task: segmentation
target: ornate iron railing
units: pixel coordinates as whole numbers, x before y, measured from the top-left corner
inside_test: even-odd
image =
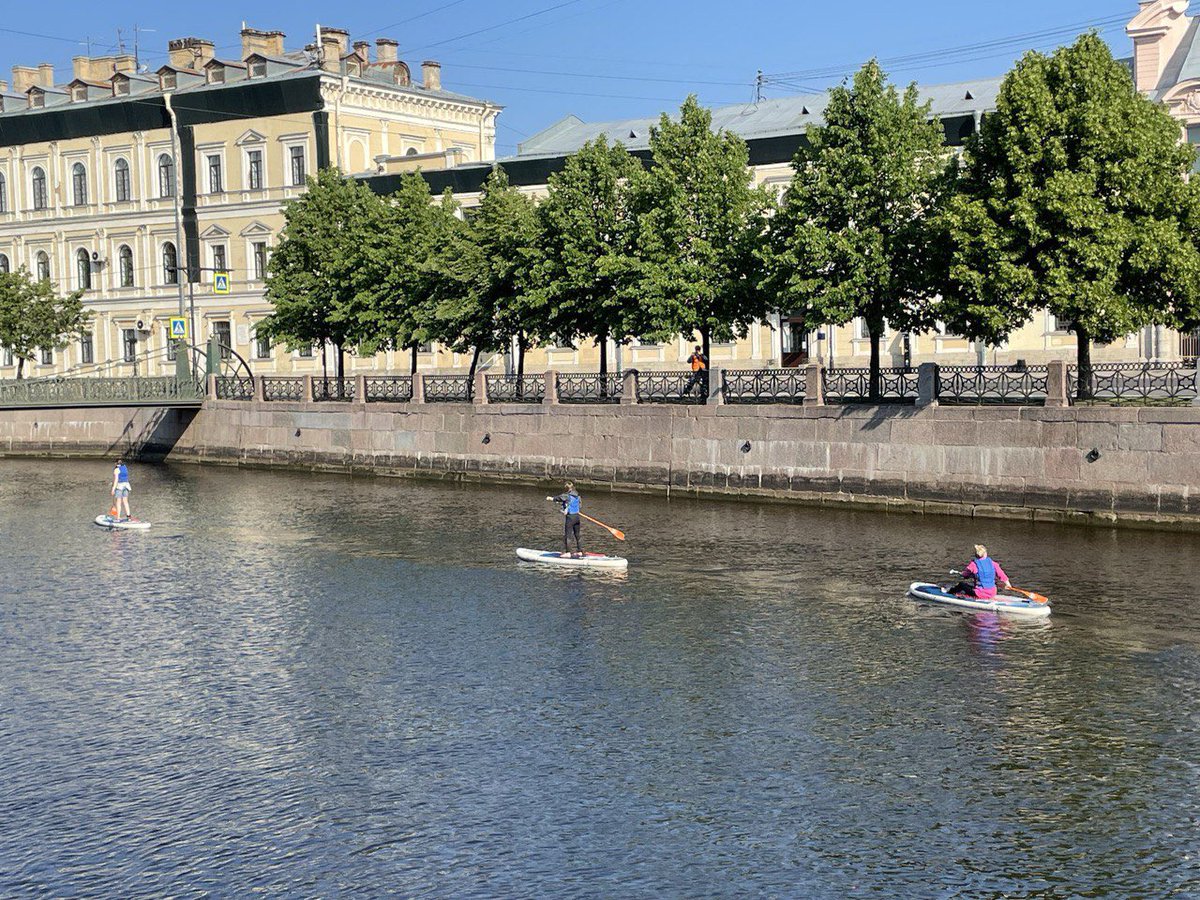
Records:
[[[201,403],[204,396],[203,386],[191,380],[179,380],[172,376],[153,376],[147,377],[98,378],[88,377],[46,380],[17,380],[0,383],[0,406],[29,406],[52,405],[71,406],[132,404],[141,405],[170,405],[180,403]]]
[[[469,376],[461,375],[426,375],[423,380],[424,386],[424,397],[427,402],[471,402],[473,397],[472,380]]]
[[[1090,379],[1080,392],[1078,364],[1068,366],[1068,394],[1077,400],[1093,400],[1105,402],[1135,401],[1166,404],[1197,398],[1195,361],[1169,362],[1148,361],[1135,363],[1092,363]]]
[[[620,402],[623,393],[624,377],[616,374],[564,373],[560,372],[557,377],[558,400],[562,403],[614,404]]]
[[[780,369],[724,370],[723,377],[722,394],[726,403],[736,404],[783,403],[802,404],[806,394],[806,371],[800,367]]]
[[[514,375],[486,375],[487,402],[532,403],[541,403],[545,395],[545,376],[538,374],[520,376]]]
[[[223,400],[248,401],[254,399],[254,385],[252,376],[216,376],[216,398]]]
[[[705,404],[708,391],[708,373],[704,370],[697,372],[660,372],[654,371],[638,373],[638,403],[660,403]]]
[[[938,366],[938,402],[949,404],[960,404],[1015,403],[1021,405],[1045,404],[1048,391],[1048,369],[1044,366],[1035,366],[1022,368],[997,366]]]
[[[300,377],[263,377],[263,395],[265,401],[281,401],[300,402],[304,400],[304,379]]]
[[[356,386],[356,379],[352,377],[348,378],[337,378],[313,377],[313,399],[318,402],[349,402],[355,400]]]
[[[411,376],[368,376],[364,379],[366,383],[365,402],[411,402],[413,395],[413,380]]]
[[[827,403],[868,403],[872,402],[899,403],[915,402],[917,396],[918,374],[917,369],[893,368],[880,368],[879,395],[875,400],[870,397],[870,368],[840,368],[824,370],[824,394]]]

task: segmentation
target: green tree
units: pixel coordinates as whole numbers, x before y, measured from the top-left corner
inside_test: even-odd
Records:
[[[344,378],[344,353],[355,332],[349,310],[357,289],[356,273],[362,261],[362,247],[368,236],[378,231],[382,201],[363,183],[344,177],[337,169],[324,169],[308,179],[306,194],[287,203],[284,211],[285,225],[268,265],[265,293],[274,310],[258,327],[258,332],[295,350],[321,344],[324,366],[324,346],[331,343],[336,350],[336,376]]]
[[[430,197],[428,184],[418,172],[403,174],[397,191],[380,202],[375,227],[363,237],[357,249],[353,296],[346,309],[350,335],[364,352],[373,353],[383,349],[410,349],[411,371],[416,372],[418,346],[434,337],[436,310],[434,298],[438,242],[446,239],[445,213]]]
[[[771,223],[765,285],[787,307],[801,309],[815,320],[841,326],[859,316],[865,320],[870,338],[870,398],[879,398],[880,342],[887,322],[903,331],[919,328],[932,322],[939,256],[933,223],[946,194],[949,164],[940,123],[930,118],[929,103],[920,103],[915,84],[900,93],[873,59],[856,72],[851,83],[831,90],[823,126],[810,128],[793,162],[794,174],[779,211]]]
[[[17,271],[0,273],[0,346],[10,349],[17,362],[17,378],[22,379],[25,361],[34,359],[38,350],[52,351],[65,348],[72,337],[80,335],[92,315],[83,308],[81,290],[60,296],[51,280],[35,280],[23,265]]]
[[[533,290],[534,280],[533,271],[538,251],[539,225],[534,201],[511,185],[504,170],[497,165],[484,183],[479,205],[467,220],[485,267],[484,274],[482,306],[494,315],[498,337],[515,339],[517,346],[517,375],[523,375],[526,348],[540,344],[547,335],[548,318],[541,295]]]
[[[1072,327],[1078,342],[1079,396],[1090,397],[1092,341],[1109,342],[1150,322],[1190,329],[1200,320],[1200,183],[1185,178],[1195,156],[1180,140],[1180,127],[1164,107],[1137,93],[1125,65],[1114,60],[1107,44],[1092,32],[1051,56],[1029,52],[1006,77],[999,92],[996,111],[984,117],[981,133],[966,149],[960,188],[944,216],[951,249],[943,316],[964,334],[996,342],[1044,308]]]
[[[534,292],[539,301],[533,308],[543,310],[549,332],[563,342],[591,338],[600,349],[600,373],[607,374],[607,344],[610,338],[620,343],[638,334],[642,323],[636,289],[638,268],[634,249],[637,241],[636,199],[645,176],[644,166],[619,143],[609,145],[602,135],[569,156],[562,170],[550,176],[547,196],[537,207],[540,230]]]
[[[765,190],[753,188],[747,146],[741,138],[727,131],[713,132],[711,114],[691,95],[682,105],[677,122],[664,115],[650,134],[651,167],[639,190],[639,224],[637,246],[640,297],[648,320],[647,335],[663,338],[699,332],[707,356],[711,339],[728,340],[744,335],[750,324],[770,311],[766,294],[759,289],[758,255],[766,228],[771,198]]]

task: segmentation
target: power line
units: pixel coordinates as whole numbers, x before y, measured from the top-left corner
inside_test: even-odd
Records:
[[[452,2],[447,3],[427,11],[391,24],[385,25],[375,30],[363,33],[361,36],[365,38],[383,32],[437,13],[461,4],[467,0],[452,0]]]
[[[591,78],[610,80],[636,81],[672,84],[699,85],[730,87],[742,87],[749,83],[742,81],[714,81],[621,75],[540,70],[464,64],[455,62],[455,68],[537,75],[545,75],[558,77]]]
[[[562,2],[507,20],[469,32],[429,44],[418,46],[413,50],[426,50],[492,31],[555,11],[559,9],[576,4],[584,0],[562,0]]]

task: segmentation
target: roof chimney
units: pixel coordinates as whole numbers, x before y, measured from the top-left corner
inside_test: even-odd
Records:
[[[375,40],[376,50],[376,60],[378,64],[395,63],[398,59],[398,42],[389,38],[380,38]]]
[[[338,47],[338,54],[339,58],[345,55],[349,50],[349,45],[350,33],[343,29],[333,27],[321,26],[320,30],[322,43],[323,47],[327,38],[332,38],[336,40]]]
[[[38,83],[38,71],[35,67],[19,66],[13,66],[11,70],[12,76],[12,88],[14,93],[23,93],[31,86]]]
[[[262,31],[250,28],[241,29],[242,56],[243,60],[252,54],[256,53],[266,56],[281,57],[284,53],[284,42],[285,34],[280,31]]]
[[[353,43],[354,51],[364,63],[370,63],[370,43],[367,41],[357,41]]]
[[[131,55],[123,54],[121,55],[96,57],[78,56],[72,58],[74,78],[94,82],[107,82],[115,72],[133,72],[136,68],[136,59]]]
[[[211,41],[194,37],[183,38],[170,40],[168,44],[169,58],[169,64],[175,68],[199,70],[209,60],[214,57],[215,47]]]
[[[439,62],[431,60],[422,61],[422,73],[423,85],[427,90],[438,91],[442,90],[440,71],[441,67]]]
[[[38,76],[38,83],[44,87],[54,87],[54,68],[52,64],[48,63],[42,63],[37,66]]]
[[[6,80],[0,79],[0,93],[8,92],[8,81]]]
[[[320,56],[321,68],[325,71],[337,73],[341,72],[341,49],[340,44],[336,36],[322,33],[321,38]]]

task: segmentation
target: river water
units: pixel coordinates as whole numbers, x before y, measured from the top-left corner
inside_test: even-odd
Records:
[[[556,547],[562,520],[537,488],[491,488],[185,466],[134,466],[134,513],[156,523],[149,533],[107,533],[90,521],[107,507],[108,464],[0,460],[0,895],[437,896],[1157,896],[1200,893],[1200,642],[1194,536],[991,523],[585,492],[585,510],[627,530],[628,576],[549,571],[517,562],[514,546]],[[1017,582],[1052,596],[1056,613],[1038,624],[924,607],[903,598],[907,584],[964,563],[975,540],[986,540]],[[615,546],[594,527],[585,533],[593,550]]]

